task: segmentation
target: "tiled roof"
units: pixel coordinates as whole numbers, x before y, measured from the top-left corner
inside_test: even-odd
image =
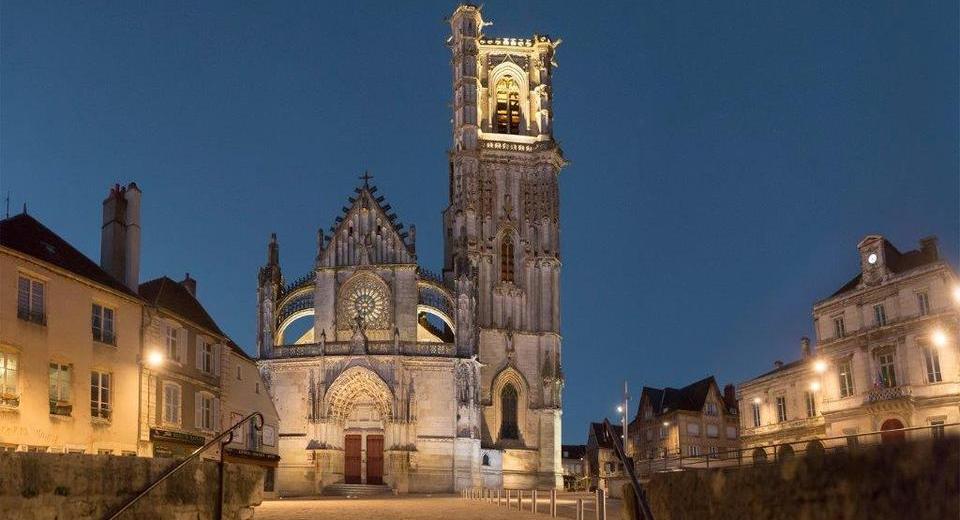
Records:
[[[17,251],[70,272],[88,280],[132,296],[137,296],[133,291],[105,271],[95,262],[76,249],[54,232],[26,213],[23,213],[0,221],[0,245]]]
[[[640,402],[641,408],[645,396],[650,400],[655,416],[674,410],[701,411],[704,407],[705,401],[711,387],[717,387],[713,375],[679,389],[669,387],[662,389],[643,386]],[[642,411],[638,409],[638,417]]]
[[[614,446],[612,440],[607,433],[603,423],[592,422],[590,426],[593,432],[593,434],[597,442],[598,447],[605,448],[613,448]],[[623,436],[622,426],[610,424],[613,430],[615,435]]]
[[[804,360],[803,359],[799,359],[783,365],[760,375],[753,379],[758,379],[769,375],[791,369],[799,366],[803,364]]]
[[[196,299],[181,283],[164,276],[141,284],[139,288],[141,296],[150,303],[167,310],[200,326],[220,336],[225,336],[216,323],[200,303]]]
[[[586,445],[562,445],[561,454],[563,459],[582,459],[585,455],[586,449]]]
[[[893,273],[897,274],[905,272],[921,266],[933,263],[939,260],[936,248],[923,248],[902,253],[885,238],[883,242],[885,263],[888,269]],[[830,298],[855,290],[860,285],[862,278],[862,271],[833,293]]]

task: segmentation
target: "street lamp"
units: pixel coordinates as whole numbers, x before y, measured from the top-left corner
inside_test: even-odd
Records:
[[[952,293],[953,297],[956,303],[960,304],[960,285],[955,285],[952,291]]]
[[[617,408],[617,412],[622,414],[623,412],[623,407],[622,405],[618,405]]]
[[[820,383],[817,381],[812,381],[809,386],[809,387],[812,392],[816,392],[820,390]]]
[[[148,353],[146,357],[146,361],[147,365],[153,368],[159,367],[164,361],[164,355],[159,351],[155,350]]]
[[[937,329],[931,334],[931,339],[934,345],[938,347],[942,347],[946,345],[948,339],[946,333],[941,329]]]
[[[814,371],[819,374],[824,373],[827,369],[827,365],[826,361],[822,360],[816,360],[813,365]]]

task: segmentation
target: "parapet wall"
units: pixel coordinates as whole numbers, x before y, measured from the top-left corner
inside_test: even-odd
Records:
[[[795,457],[777,464],[771,463],[737,469],[694,470],[654,474],[646,488],[652,512],[657,520],[697,518],[724,519],[762,518],[767,519],[804,519],[837,518],[851,519],[906,518],[913,520],[960,518],[960,438],[951,437],[938,441],[924,441],[865,447],[852,451]]]
[[[123,456],[33,453],[0,453],[0,518],[7,520],[48,520],[60,519],[83,520],[100,520],[145,487],[171,465],[177,463],[170,459],[157,459]],[[219,495],[217,463],[196,461],[190,463],[161,485],[154,489],[121,517],[125,519],[156,520],[177,518],[212,519]],[[227,463],[225,469],[225,501],[223,519],[247,519],[253,516],[253,507],[262,501],[264,470],[257,466]]]

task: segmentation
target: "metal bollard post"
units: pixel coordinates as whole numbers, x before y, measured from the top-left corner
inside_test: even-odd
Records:
[[[596,489],[596,520],[606,520],[606,494],[604,489]]]
[[[498,507],[502,505],[501,500],[501,489],[499,488],[498,487],[496,495],[497,505]]]
[[[532,505],[531,510],[533,513],[537,513],[538,499],[538,492],[536,489],[532,491]]]
[[[557,511],[556,502],[557,493],[556,489],[550,489],[550,516],[556,519],[557,515]]]
[[[576,520],[584,520],[584,501],[582,498],[578,498],[576,504]]]
[[[518,512],[522,510],[523,490],[518,490],[518,499],[517,506]]]

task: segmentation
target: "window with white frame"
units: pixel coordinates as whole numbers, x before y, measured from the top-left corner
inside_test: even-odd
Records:
[[[44,282],[21,274],[18,280],[18,318],[35,323],[42,324],[46,324],[45,313],[45,289]]]
[[[930,312],[930,308],[928,294],[926,291],[916,293],[919,314],[922,316],[927,316]]]
[[[94,303],[92,306],[92,334],[95,341],[106,344],[115,345],[116,341],[114,325],[114,310],[110,308]]]
[[[718,425],[714,424],[706,424],[706,433],[707,437],[711,438],[715,438],[719,437],[719,429]]]
[[[662,425],[660,428],[660,436],[659,434],[660,439],[664,439],[668,437],[669,430],[667,425]]]
[[[232,429],[233,442],[237,443],[241,445],[246,445],[246,430],[242,427]],[[230,426],[232,427],[237,424],[243,419],[243,415],[235,412],[231,413]]]
[[[711,455],[715,455],[719,454],[719,448],[716,446],[710,446],[708,449],[709,454]]]
[[[715,402],[709,402],[707,403],[706,404],[706,409],[705,413],[708,415],[714,416],[718,415],[718,408]]]
[[[943,439],[945,434],[944,421],[943,419],[930,420],[931,430],[931,434],[934,439]]]
[[[699,445],[690,445],[688,448],[688,454],[691,456],[698,456],[701,454],[701,450]]]
[[[247,447],[251,450],[257,450],[261,448],[263,444],[263,433],[262,428],[258,429],[257,426],[256,421],[250,421],[247,427],[250,432]]]
[[[196,364],[198,369],[204,373],[213,375],[217,373],[219,367],[218,350],[216,345],[204,338],[198,336],[197,343],[197,355]]]
[[[737,428],[734,426],[727,426],[726,429],[726,438],[729,439],[736,439],[737,437]]]
[[[219,414],[218,405],[218,399],[208,392],[197,392],[195,395],[195,426],[199,429],[214,431],[217,429],[217,423]]]
[[[776,399],[776,404],[777,416],[778,422],[784,422],[787,420],[787,416],[786,401],[785,396],[778,396]]]
[[[753,426],[758,428],[761,424],[761,408],[759,402],[752,403]]]
[[[695,422],[687,422],[686,427],[687,435],[694,436],[700,436],[700,424]]]
[[[811,391],[807,391],[804,395],[805,395],[805,400],[807,417],[810,418],[814,417],[816,414],[815,393]]]
[[[893,352],[885,352],[877,357],[879,368],[880,382],[883,387],[890,388],[897,386],[897,382],[895,362],[895,356]]]
[[[180,385],[166,381],[163,385],[163,422],[172,425],[181,425],[182,393]]]
[[[887,320],[884,304],[880,303],[873,306],[875,322],[876,326],[886,326]]]
[[[164,339],[167,359],[178,362],[182,361],[180,357],[181,345],[181,337],[182,335],[179,328],[170,324],[165,324],[163,328],[164,334]]]
[[[95,370],[91,372],[91,417],[109,420],[111,416],[111,373],[99,371]]]
[[[843,316],[837,316],[833,318],[834,324],[834,332],[835,337],[840,338],[845,337],[845,327],[844,320]]]
[[[71,398],[71,367],[67,364],[54,362],[49,364],[49,392],[50,414],[55,415],[70,415],[72,411]]]
[[[275,427],[268,425],[263,425],[263,445],[272,447],[276,445],[276,431]]]
[[[11,352],[0,351],[0,405],[9,406],[19,406],[19,381],[18,354]]]
[[[923,348],[924,359],[928,383],[942,382],[939,351],[934,347],[927,346]]]
[[[852,396],[854,393],[853,377],[851,360],[847,359],[837,363],[838,370],[839,388],[841,398]]]

